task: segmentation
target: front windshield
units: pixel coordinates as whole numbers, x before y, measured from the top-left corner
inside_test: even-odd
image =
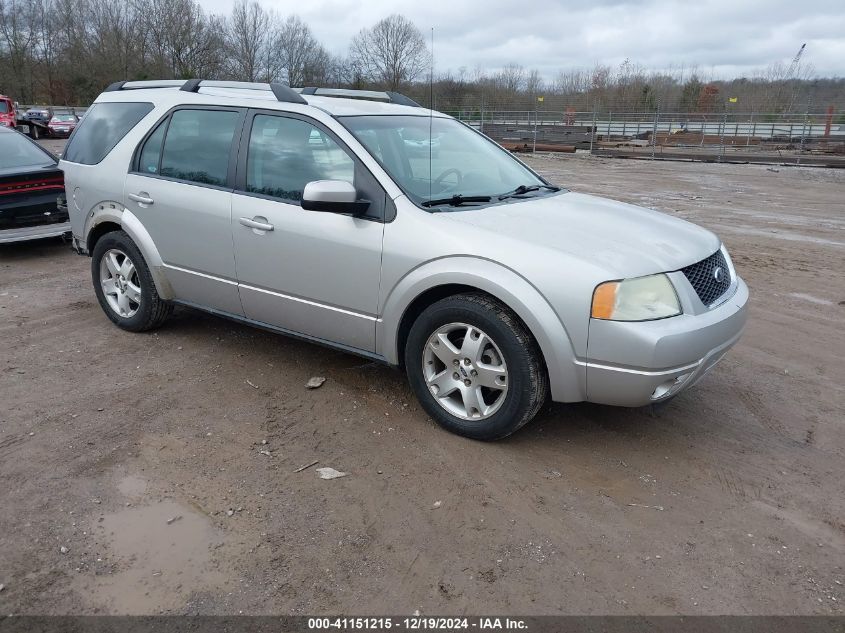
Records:
[[[410,116],[374,115],[367,116],[341,117],[342,122],[381,164],[401,188],[418,204],[451,197],[495,196],[523,186],[543,186],[544,182],[499,146],[454,119]]]
[[[9,102],[2,100],[0,100],[0,114],[5,114],[9,112],[10,110],[9,106]]]

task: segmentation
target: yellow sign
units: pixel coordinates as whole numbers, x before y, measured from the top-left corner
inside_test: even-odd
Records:
[[[538,96],[537,98],[538,102],[542,102],[544,101],[544,97],[542,96]]]
[[[737,103],[738,99],[737,97],[730,97],[729,100],[730,103]]]

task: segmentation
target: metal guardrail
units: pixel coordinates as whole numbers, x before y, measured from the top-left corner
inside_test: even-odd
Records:
[[[466,108],[447,112],[483,132],[510,149],[517,151],[564,151],[587,150],[594,154],[615,157],[726,162],[750,162],[845,167],[845,116],[834,116],[833,112],[785,114],[734,113],[671,113],[649,112],[598,115],[590,112],[509,110],[487,111]]]
[[[21,115],[28,110],[32,108],[52,108],[55,113],[74,113],[81,117],[87,110],[89,106],[68,106],[56,105],[34,104],[31,105],[19,104],[15,107],[19,115]]]
[[[566,110],[486,109],[480,104],[440,110],[476,128],[513,151],[589,151],[593,154],[615,157],[723,162],[750,162],[845,167],[845,114],[839,111],[792,113],[787,114],[722,112],[704,113],[652,112],[601,113]],[[55,112],[74,112],[81,117],[88,106],[52,106]],[[33,106],[18,104],[20,114]]]

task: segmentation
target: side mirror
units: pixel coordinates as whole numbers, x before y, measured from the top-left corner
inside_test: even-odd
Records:
[[[307,183],[304,189],[301,201],[302,208],[306,210],[356,215],[361,215],[367,210],[370,204],[369,200],[358,200],[355,187],[348,182],[336,180],[321,180]]]

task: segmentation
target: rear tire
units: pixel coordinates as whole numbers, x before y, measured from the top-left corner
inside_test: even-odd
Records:
[[[130,237],[123,230],[106,233],[97,241],[92,254],[92,280],[97,298],[103,310],[111,321],[119,327],[132,332],[141,332],[159,327],[172,312],[173,306],[159,297],[147,264],[140,251]]]
[[[517,316],[508,308],[493,298],[479,293],[452,296],[436,302],[423,311],[411,327],[405,349],[405,365],[411,387],[427,413],[444,428],[459,435],[480,440],[496,440],[512,434],[532,419],[545,402],[548,390],[548,379],[537,344]]]

